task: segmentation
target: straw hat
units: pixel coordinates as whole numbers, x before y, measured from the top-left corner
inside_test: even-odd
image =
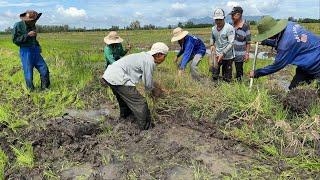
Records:
[[[152,55],[159,53],[166,54],[167,54],[169,50],[169,48],[166,44],[161,42],[156,42],[158,43],[154,43],[152,46],[150,51],[148,52]]]
[[[112,31],[104,38],[104,42],[109,45],[112,44],[124,42],[123,41],[122,37],[121,39],[120,37],[117,33],[116,31]]]
[[[184,31],[182,28],[178,27],[174,29],[173,32],[173,36],[171,40],[171,42],[172,42],[178,41],[182,39],[187,35],[188,35],[189,32],[188,31]]]
[[[259,42],[269,38],[279,33],[286,28],[287,24],[288,24],[288,20],[283,19],[283,20],[276,21],[275,19],[270,16],[265,16],[259,21],[257,26],[258,30],[258,34],[253,37],[252,36],[252,41],[255,42]]]
[[[39,13],[33,10],[27,10],[27,11],[21,14],[20,15],[20,19],[24,21],[29,21],[38,20],[42,14],[43,13]]]

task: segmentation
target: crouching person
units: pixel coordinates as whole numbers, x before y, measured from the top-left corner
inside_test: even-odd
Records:
[[[120,110],[120,117],[125,119],[132,114],[134,115],[141,130],[148,130],[151,126],[151,117],[147,102],[145,98],[139,93],[134,85],[142,81],[144,82],[146,92],[153,94],[154,87],[153,78],[153,73],[157,64],[161,64],[165,59],[169,49],[164,43],[159,42],[152,45],[151,51],[132,54],[124,57],[120,59],[112,64],[108,66],[103,76],[103,79],[112,90],[118,101]]]
[[[41,79],[41,89],[45,89],[49,87],[50,83],[49,76],[49,71],[46,63],[41,55],[41,49],[38,41],[37,40],[37,35],[36,28],[35,24],[42,14],[32,10],[29,10],[24,13],[20,14],[21,21],[15,24],[13,30],[13,41],[16,45],[20,47],[20,55],[22,63],[24,74],[25,79],[28,90],[34,90],[33,77],[33,69],[35,68],[39,71]]]

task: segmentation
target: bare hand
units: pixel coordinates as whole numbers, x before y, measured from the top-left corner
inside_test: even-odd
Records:
[[[246,53],[244,57],[244,62],[248,62],[249,60],[249,53]]]
[[[130,50],[131,50],[132,47],[131,44],[127,44],[127,49]]]
[[[33,37],[37,36],[37,33],[34,31],[30,31],[28,34],[28,36]]]
[[[250,71],[249,77],[252,78],[254,78],[255,74],[255,72],[254,71]]]
[[[221,60],[222,61],[224,56],[223,55],[223,54],[219,55],[217,57],[217,61],[219,64]]]
[[[179,58],[176,56],[174,60],[175,63],[177,64]]]

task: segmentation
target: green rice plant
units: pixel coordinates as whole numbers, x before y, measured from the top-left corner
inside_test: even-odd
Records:
[[[8,161],[8,158],[4,151],[0,148],[0,179],[4,179],[4,171]]]
[[[16,165],[19,167],[25,167],[32,168],[34,165],[34,161],[33,148],[31,143],[26,142],[25,144],[24,142],[21,148],[16,148],[18,147],[11,146],[12,149],[15,154],[16,158]]]

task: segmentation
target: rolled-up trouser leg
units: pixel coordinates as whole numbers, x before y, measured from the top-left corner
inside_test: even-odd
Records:
[[[133,113],[137,120],[140,129],[146,130],[150,128],[151,124],[151,118],[150,111],[148,107],[148,105],[144,97],[137,91],[136,87],[132,86],[112,86],[113,90],[117,93],[130,109]]]
[[[198,64],[202,58],[202,55],[200,54],[196,54],[193,58],[191,65],[191,75],[194,80],[198,80],[202,79],[200,77],[200,75],[198,71],[198,67],[197,69]]]

